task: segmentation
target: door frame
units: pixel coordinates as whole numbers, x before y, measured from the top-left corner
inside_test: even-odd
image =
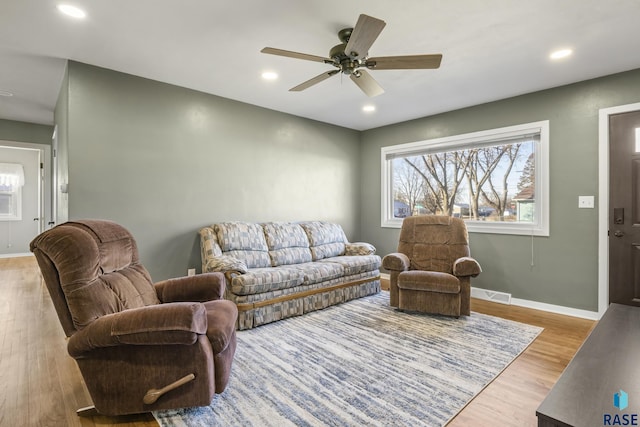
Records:
[[[49,228],[48,225],[55,226],[58,220],[57,216],[58,212],[58,170],[59,166],[58,159],[58,125],[55,123],[52,138],[51,149],[52,153],[51,166],[51,171],[50,175],[51,179],[51,185],[49,186],[51,190],[50,217],[45,229]]]
[[[4,140],[0,140],[0,147],[7,147],[34,150],[40,150],[40,160],[43,164],[41,171],[41,178],[38,184],[39,215],[40,219],[39,224],[39,232],[44,232],[47,223],[52,220],[50,216],[51,210],[51,175],[50,171],[51,159],[51,149],[50,145]],[[32,255],[29,253],[17,253],[15,254],[8,254],[0,256],[3,258],[25,256]]]
[[[609,138],[609,116],[622,113],[640,111],[640,103],[635,103],[613,107],[605,108],[599,110],[599,157],[598,165],[599,173],[599,180],[598,227],[598,314],[601,318],[609,305],[609,239],[608,235],[609,227],[609,147],[610,143]]]

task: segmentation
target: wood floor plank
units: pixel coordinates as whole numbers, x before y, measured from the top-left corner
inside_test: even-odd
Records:
[[[75,361],[67,354],[65,337],[46,289],[42,283],[34,257],[0,258],[0,425],[69,426],[93,427],[98,426],[149,427],[158,425],[150,414],[114,418],[102,416],[83,418],[76,415],[76,409],[90,405],[91,401]],[[592,321],[479,300],[472,300],[472,311],[479,312],[545,328],[539,337],[493,382],[487,387],[451,421],[450,426],[537,426],[535,411],[584,340],[594,325]],[[383,281],[383,286],[388,287],[388,281]]]
[[[450,427],[475,426],[537,426],[535,411],[596,323],[594,321],[533,310],[525,308],[473,299],[471,310],[545,328],[538,338],[495,380],[449,423]]]

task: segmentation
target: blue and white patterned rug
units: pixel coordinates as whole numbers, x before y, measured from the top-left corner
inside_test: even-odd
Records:
[[[243,331],[238,331],[238,343],[230,380],[225,392],[215,397],[210,406],[153,413],[161,426],[439,426],[445,424],[512,362],[542,332],[541,328],[476,313],[468,317],[454,318],[402,313],[389,307],[388,292],[381,293],[301,316]]]

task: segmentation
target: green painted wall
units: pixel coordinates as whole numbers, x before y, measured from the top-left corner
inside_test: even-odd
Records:
[[[53,131],[53,126],[16,121],[0,119],[0,140],[20,142],[35,143],[50,145]]]
[[[490,103],[367,131],[361,133],[362,153],[360,208],[361,216],[361,236],[378,247],[378,253],[382,255],[396,250],[399,229],[381,228],[381,208],[380,147],[544,120],[550,120],[550,237],[534,237],[532,251],[532,237],[474,233],[470,235],[472,254],[482,265],[483,273],[471,282],[473,286],[510,293],[517,298],[593,311],[597,311],[597,273],[598,266],[597,209],[578,209],[578,195],[596,195],[596,203],[608,203],[598,199],[598,109],[640,102],[640,70],[628,72]],[[531,267],[532,252],[534,263]]]
[[[61,121],[66,120],[68,153],[69,218],[107,218],[123,224],[136,237],[143,262],[155,280],[186,274],[187,267],[200,267],[198,229],[215,222],[232,220],[249,221],[328,220],[340,223],[351,240],[358,230],[360,177],[359,164],[360,148],[358,132],[297,117],[182,88],[75,62],[68,62],[68,77],[62,90],[69,99],[59,105]]]
[[[484,273],[473,282],[474,286],[507,292],[518,298],[597,312],[597,209],[577,209],[578,195],[595,195],[598,204],[598,109],[640,101],[640,69],[367,131],[358,132],[288,115],[202,93],[78,63],[71,62],[56,110],[56,122],[65,124],[69,179],[69,217],[110,218],[128,227],[138,239],[142,258],[156,280],[184,274],[187,268],[200,266],[197,230],[204,225],[223,220],[264,221],[322,219],[341,222],[350,239],[368,241],[377,246],[380,256],[396,250],[398,230],[380,227],[380,147],[543,120],[550,120],[550,237],[533,237],[533,251],[531,237],[471,233],[472,254],[483,264]]]

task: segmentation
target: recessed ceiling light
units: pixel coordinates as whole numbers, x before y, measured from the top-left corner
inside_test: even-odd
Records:
[[[86,13],[81,9],[77,7],[71,5],[65,4],[58,4],[57,9],[61,12],[69,16],[76,18],[81,19],[86,17]]]
[[[367,113],[374,112],[376,109],[377,108],[373,105],[366,105],[362,107],[362,111]]]
[[[8,91],[0,90],[0,96],[10,97],[14,95],[13,93]]]
[[[550,54],[550,58],[553,59],[560,59],[565,58],[571,55],[574,52],[570,49],[562,49],[553,52]]]
[[[278,74],[274,72],[263,72],[262,74],[262,78],[266,80],[275,80],[278,78]]]

